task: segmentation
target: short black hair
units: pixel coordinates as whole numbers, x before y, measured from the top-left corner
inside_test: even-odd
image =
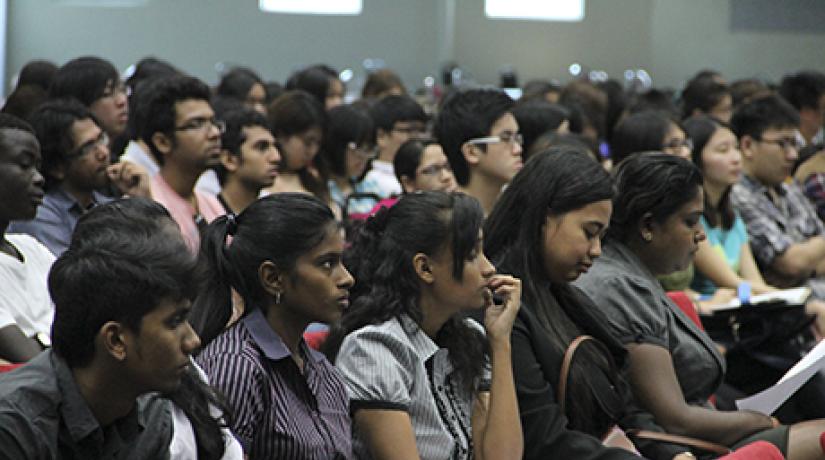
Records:
[[[203,100],[209,102],[210,98],[210,91],[208,86],[198,78],[182,75],[174,75],[159,78],[152,83],[151,90],[146,93],[143,107],[145,118],[138,128],[140,137],[147,145],[158,162],[162,164],[165,159],[152,140],[153,135],[159,132],[169,135],[174,131],[176,116],[176,103],[188,100]]]
[[[662,149],[664,139],[672,124],[679,125],[676,121],[668,117],[668,112],[649,110],[630,115],[617,125],[613,133],[613,137],[610,147],[611,158],[616,165],[632,154],[647,151],[657,151]]]
[[[711,77],[702,78],[698,77],[688,82],[681,94],[682,104],[682,118],[685,119],[693,115],[695,111],[707,114],[717,105],[721,102],[725,95],[731,95],[729,87],[725,84],[719,82]]]
[[[0,113],[0,137],[4,129],[16,129],[28,132],[36,136],[36,134],[31,124],[24,120],[16,116],[10,114],[4,113]]]
[[[412,121],[419,121],[423,123],[427,122],[427,116],[420,104],[409,96],[405,95],[390,95],[382,98],[373,105],[370,111],[376,129],[380,129],[386,132],[391,131],[397,122]]]
[[[322,146],[318,160],[318,165],[323,175],[327,177],[330,173],[342,177],[346,175],[346,157],[349,143],[353,143],[360,147],[365,144],[371,147],[375,145],[375,131],[372,119],[366,111],[354,105],[340,105],[329,110],[327,128],[324,133]]]
[[[50,61],[42,60],[33,60],[26,63],[20,71],[16,85],[17,87],[29,85],[33,85],[47,91],[51,85],[58,68],[55,64]]]
[[[30,119],[41,147],[42,163],[41,170],[45,179],[45,189],[50,190],[62,181],[52,173],[58,166],[67,164],[70,160],[66,157],[74,148],[74,142],[72,128],[76,121],[91,119],[97,124],[97,120],[88,108],[75,99],[71,98],[49,100],[34,111]]]
[[[74,97],[87,107],[102,97],[109,86],[119,84],[119,75],[117,70],[109,61],[93,56],[85,56],[71,60],[57,70],[49,90],[50,98],[57,98]]]
[[[415,179],[417,170],[420,165],[424,150],[429,146],[437,143],[436,139],[410,139],[401,144],[393,160],[394,173],[399,183],[401,183],[401,179],[405,176],[411,179]]]
[[[512,112],[517,121],[519,128],[524,140],[522,146],[524,152],[528,152],[537,139],[546,132],[556,130],[565,120],[569,120],[570,111],[561,105],[551,103],[542,98],[534,98],[522,102],[520,101],[513,106]]]
[[[453,170],[457,181],[461,185],[465,185],[469,182],[470,176],[469,167],[461,150],[462,145],[472,139],[488,136],[494,123],[512,109],[514,102],[503,90],[495,88],[478,88],[455,92],[444,102],[435,124],[435,135],[442,146]]]
[[[255,84],[261,84],[263,87],[263,81],[253,70],[245,67],[234,67],[222,77],[219,84],[216,89],[216,94],[222,96],[234,98],[242,101],[246,100],[248,93]]]
[[[808,70],[786,76],[782,80],[779,87],[779,94],[798,110],[807,109],[818,109],[819,100],[825,92],[825,74],[818,71]]]
[[[244,132],[244,128],[256,126],[269,130],[269,125],[266,119],[263,115],[256,111],[245,107],[227,111],[220,117],[226,123],[226,128],[221,137],[221,143],[222,149],[226,150],[233,156],[241,158],[241,146],[246,140],[246,136]],[[228,172],[221,163],[214,168],[220,184],[224,184],[227,178]]]
[[[326,116],[323,104],[307,92],[299,90],[285,92],[270,104],[267,115],[271,129],[277,137],[290,136],[302,133],[312,128],[317,127],[323,131],[326,123]]]
[[[285,86],[286,90],[303,90],[310,94],[323,105],[324,105],[333,79],[338,79],[337,72],[326,64],[316,64],[294,73],[288,79]]]
[[[187,248],[182,238],[175,234],[174,222],[163,206],[147,199],[128,198],[98,206],[82,216],[78,222],[69,249],[60,256],[52,267],[48,281],[49,291],[55,306],[55,315],[52,327],[52,339],[54,352],[66,360],[70,368],[84,367],[90,363],[95,353],[95,339],[104,323],[115,320],[135,332],[139,332],[142,318],[156,308],[165,299],[181,300],[193,298],[198,289],[199,273],[196,258]]]
[[[739,139],[746,135],[756,139],[761,139],[762,134],[769,129],[797,128],[800,122],[798,111],[781,96],[774,94],[767,94],[746,102],[735,111],[731,120],[731,128]]]

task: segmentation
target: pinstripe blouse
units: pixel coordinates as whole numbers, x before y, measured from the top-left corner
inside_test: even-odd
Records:
[[[300,371],[280,337],[272,330],[262,312],[256,309],[206,346],[196,361],[209,376],[210,383],[225,396],[232,413],[230,428],[241,443],[250,459],[320,460],[351,459],[351,437],[347,395],[343,380],[337,371],[321,354],[301,343],[301,349],[304,360],[304,375]]]
[[[418,452],[422,460],[471,459],[473,455],[471,421],[473,401],[476,393],[469,393],[463,390],[463,385],[450,375],[453,369],[446,349],[441,348],[421,330],[411,318],[403,316],[378,325],[367,326],[347,335],[336,358],[336,366],[344,376],[351,400],[350,407],[353,413],[360,409],[406,410],[410,417],[415,435]],[[353,451],[358,459],[371,459],[368,447],[360,437],[356,426],[353,435]],[[488,365],[476,391],[489,391],[490,371]],[[468,324],[484,333],[483,329],[475,320],[466,319]]]

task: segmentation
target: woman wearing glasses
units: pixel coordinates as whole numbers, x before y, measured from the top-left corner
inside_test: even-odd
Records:
[[[692,145],[681,126],[677,122],[670,118],[668,113],[663,111],[647,110],[630,115],[616,127],[611,144],[611,157],[615,166],[631,154],[647,151],[659,151],[684,158],[690,159]]]

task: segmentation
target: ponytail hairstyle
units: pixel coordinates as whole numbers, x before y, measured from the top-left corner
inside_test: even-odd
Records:
[[[332,330],[324,346],[324,351],[333,363],[345,335],[368,325],[382,323],[405,314],[420,325],[424,318],[419,304],[421,293],[420,281],[413,265],[413,258],[418,253],[434,256],[442,251],[451,251],[454,279],[461,280],[465,262],[473,257],[483,217],[480,205],[474,198],[461,193],[417,192],[406,195],[390,208],[384,208],[370,218],[357,234],[351,247],[345,254],[345,265],[358,281],[350,291],[351,307],[345,311],[339,323]],[[466,389],[471,392],[482,372],[488,345],[483,336],[464,322],[459,314],[449,319],[438,333],[435,342],[448,350],[458,380],[467,385]]]
[[[271,261],[281,270],[288,272],[293,269],[298,258],[316,246],[324,239],[331,225],[335,225],[334,216],[328,207],[315,197],[300,193],[280,193],[267,196],[254,202],[238,215],[228,214],[215,219],[207,228],[202,239],[200,258],[207,271],[207,283],[201,294],[195,300],[190,318],[192,326],[200,336],[203,348],[223,331],[231,317],[232,311],[231,289],[235,290],[243,299],[245,307],[244,315],[256,309],[262,309],[265,313],[272,302],[271,295],[266,292],[259,281],[258,269],[264,261]]]
[[[582,331],[579,325],[587,321],[586,315],[596,307],[586,308],[587,298],[567,283],[551,283],[543,261],[546,222],[549,216],[560,216],[599,201],[610,200],[613,196],[612,182],[607,172],[586,152],[575,147],[559,146],[534,154],[506,188],[485,222],[485,252],[502,272],[509,273],[522,280],[522,298],[525,306],[533,312],[550,341],[553,353],[560,358],[576,336],[594,331]],[[613,385],[617,372],[612,363],[616,358],[602,348],[585,343],[578,351],[570,369],[566,412],[571,428],[598,436],[603,435],[609,421],[597,415],[607,413],[611,418],[618,414],[616,399],[612,399],[598,388],[603,376]],[[565,245],[566,241],[550,241],[554,245]]]

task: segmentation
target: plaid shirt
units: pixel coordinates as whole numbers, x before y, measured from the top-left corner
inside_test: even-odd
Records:
[[[808,198],[816,207],[820,219],[825,218],[825,174],[821,173],[816,173],[808,176],[805,180],[803,185],[805,194]]]
[[[814,207],[796,182],[782,183],[776,187],[777,197],[776,203],[770,196],[766,187],[754,179],[743,174],[742,180],[733,186],[731,200],[746,224],[753,253],[768,283],[784,286],[795,284],[770,268],[776,257],[782,254],[793,244],[803,242],[814,236],[825,234],[825,224],[820,220]],[[825,297],[825,283],[818,279],[812,284],[822,284],[822,286],[812,286],[817,297]]]

